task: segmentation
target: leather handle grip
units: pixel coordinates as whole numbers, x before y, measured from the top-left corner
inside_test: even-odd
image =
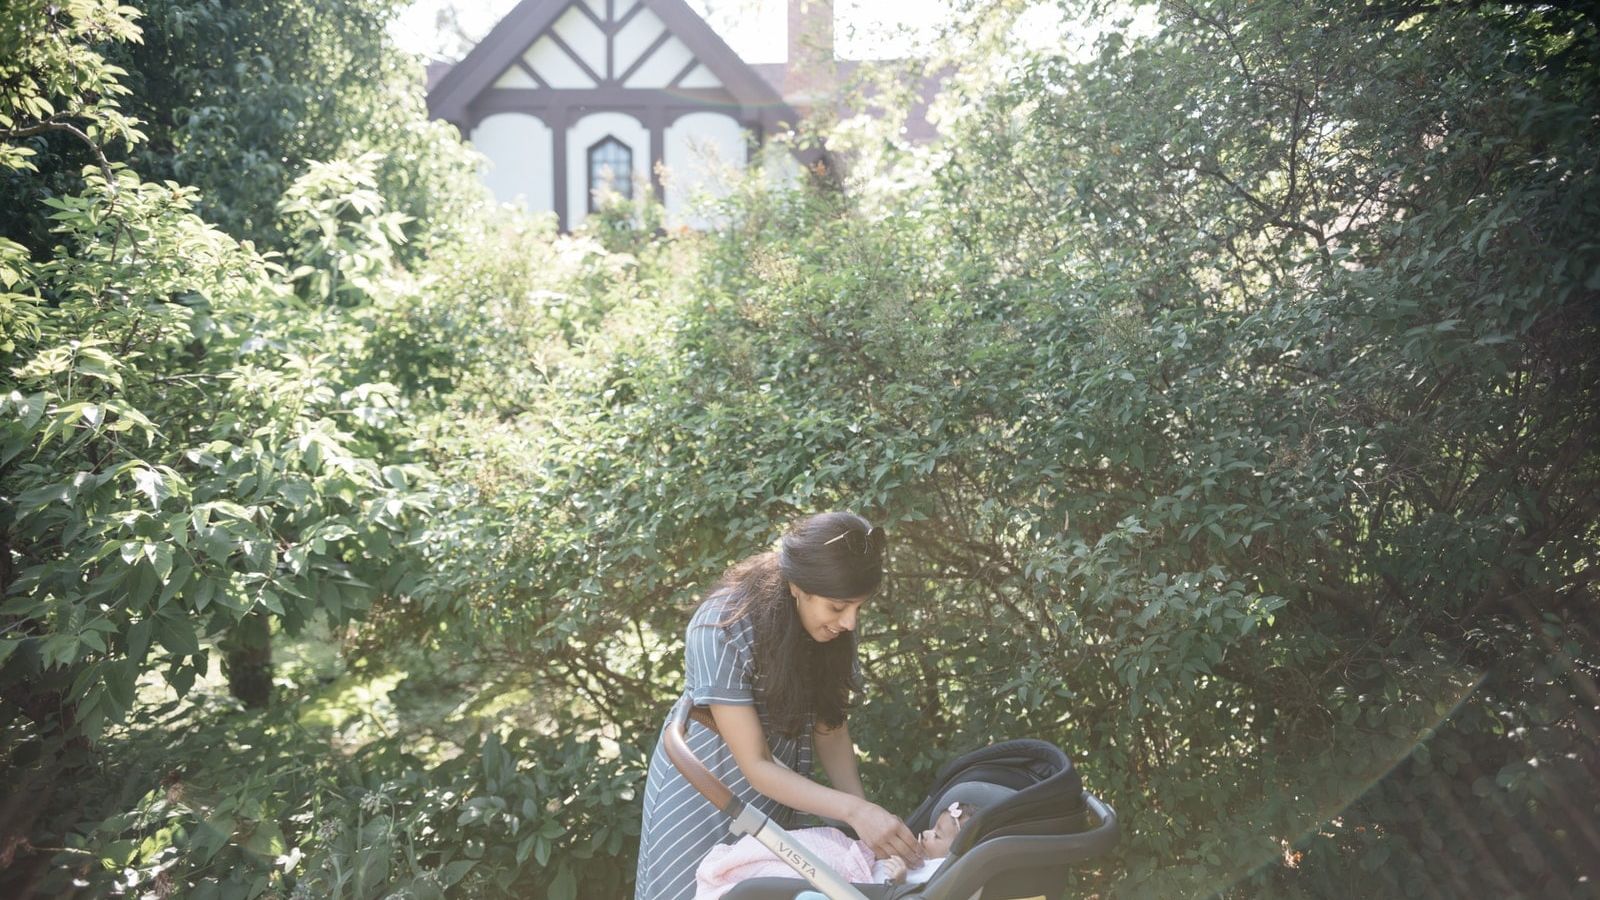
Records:
[[[694,712],[702,713],[695,718],[715,731],[715,725],[708,711],[704,713],[684,696],[673,708],[663,739],[668,759],[699,793],[728,816],[736,818],[744,806],[723,783],[705,767],[689,748],[685,738],[689,719]]]

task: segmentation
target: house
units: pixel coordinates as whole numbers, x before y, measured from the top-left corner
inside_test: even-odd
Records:
[[[533,211],[554,211],[563,231],[579,226],[605,190],[631,197],[636,187],[649,186],[674,220],[687,221],[689,200],[695,190],[714,180],[718,165],[744,166],[767,138],[797,121],[797,113],[772,86],[743,61],[683,0],[523,0],[459,63],[449,69],[427,92],[430,115],[454,123],[491,162],[484,178],[499,201],[522,203]]]
[[[834,59],[833,0],[788,0],[788,63],[753,66],[743,61],[683,0],[522,0],[463,60],[443,71],[431,70],[427,101],[431,116],[453,123],[490,162],[484,178],[498,200],[521,203],[532,211],[554,211],[562,231],[578,227],[608,190],[631,198],[635,190],[652,190],[673,222],[700,225],[689,201],[699,189],[716,187],[721,169],[746,167],[774,135],[788,130],[816,104],[833,102],[831,93],[842,74],[857,64]],[[771,154],[773,164],[793,170],[795,162],[786,154]]]

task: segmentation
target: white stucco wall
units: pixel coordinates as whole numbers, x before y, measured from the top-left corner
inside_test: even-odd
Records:
[[[545,83],[554,88],[584,88],[593,87],[597,84],[578,64],[547,35],[539,38],[522,57]]]
[[[572,5],[553,24],[550,29],[561,38],[586,65],[602,78],[606,77],[606,59],[607,35],[576,7]]]
[[[492,87],[499,88],[528,89],[538,88],[537,82],[519,65],[514,64],[506,69],[494,83]]]
[[[536,117],[520,113],[503,113],[487,117],[472,131],[470,139],[475,148],[489,159],[482,176],[498,202],[518,203],[533,212],[554,211],[553,182],[554,143],[552,130]]]
[[[638,12],[613,38],[615,75],[619,76],[629,68],[640,56],[666,29],[664,22],[649,9]]]
[[[638,89],[667,87],[675,76],[687,66],[694,58],[692,51],[674,35],[652,52],[635,73],[624,82],[625,87]]]
[[[669,222],[697,228],[710,227],[713,223],[694,201],[697,194],[723,196],[729,189],[729,179],[743,172],[747,163],[746,135],[737,120],[724,114],[707,112],[682,116],[666,129],[664,136],[664,164],[667,171],[665,204]]]
[[[588,148],[608,135],[616,138],[632,150],[634,196],[639,197],[641,191],[649,190],[650,142],[648,129],[633,116],[616,112],[598,112],[584,117],[573,124],[567,133],[568,181],[568,228],[576,229],[587,216],[589,199],[587,182]]]

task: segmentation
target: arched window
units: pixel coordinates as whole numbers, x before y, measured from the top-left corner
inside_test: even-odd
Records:
[[[625,198],[632,199],[632,150],[614,136],[607,136],[588,149],[588,211],[596,211],[599,199],[607,193],[614,192]]]

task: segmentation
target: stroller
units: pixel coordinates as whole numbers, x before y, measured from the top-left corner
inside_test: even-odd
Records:
[[[940,769],[930,793],[906,821],[913,833],[929,826],[933,818],[953,801],[972,803],[980,810],[958,834],[943,864],[925,884],[873,885],[849,883],[765,815],[745,805],[692,754],[683,738],[692,709],[686,698],[675,707],[664,744],[669,759],[698,792],[730,818],[731,835],[752,835],[804,878],[756,878],[738,883],[723,900],[972,900],[1011,900],[1015,898],[1059,898],[1071,866],[1109,851],[1120,838],[1115,810],[1084,789],[1068,757],[1056,746],[1039,740],[1012,740],[966,754]]]

